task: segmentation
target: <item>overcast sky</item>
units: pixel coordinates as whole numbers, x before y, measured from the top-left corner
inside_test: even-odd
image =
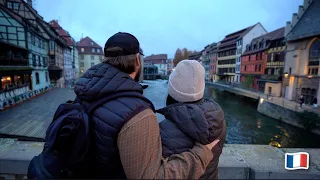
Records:
[[[137,37],[146,55],[162,53],[167,53],[171,59],[177,48],[181,48],[185,47],[191,50],[201,50],[209,43],[221,41],[225,35],[252,25],[259,22],[265,27],[268,32],[285,26],[286,22],[292,19],[292,14],[298,12],[298,6],[303,4],[303,0],[34,0],[34,6],[39,13],[43,16],[46,21],[54,19],[58,19],[61,26],[70,33],[75,40],[79,41],[82,35],[84,37],[88,36],[103,47],[108,37],[120,31],[131,33]]]

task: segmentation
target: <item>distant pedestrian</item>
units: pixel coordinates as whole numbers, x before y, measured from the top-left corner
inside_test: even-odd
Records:
[[[168,90],[168,94],[166,102],[167,106],[156,111],[166,116],[164,117],[167,118],[160,123],[160,130],[162,141],[162,153],[165,158],[175,154],[190,151],[196,141],[206,144],[214,140],[221,140],[212,150],[213,158],[206,170],[200,179],[218,179],[218,168],[219,158],[222,152],[223,145],[226,137],[226,124],[222,108],[215,102],[209,99],[204,99],[205,79],[204,80],[205,71],[202,65],[198,62],[194,60],[182,60],[177,66],[175,71],[169,76]]]
[[[301,95],[298,102],[299,102],[300,106],[301,108],[303,104],[304,104],[305,100],[303,96],[304,95]]]
[[[312,102],[314,110],[315,109],[318,107],[317,101],[317,98],[315,97],[314,97]]]

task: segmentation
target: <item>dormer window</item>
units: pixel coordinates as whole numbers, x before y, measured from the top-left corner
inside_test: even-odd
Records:
[[[8,3],[7,1],[7,8],[12,9],[13,9],[13,3],[9,1]]]
[[[19,8],[20,3],[16,2],[8,1],[7,4],[7,8],[10,9],[18,10]]]
[[[93,41],[90,42],[91,46],[95,45],[94,44]]]
[[[256,44],[253,46],[253,50],[257,49],[257,45]]]

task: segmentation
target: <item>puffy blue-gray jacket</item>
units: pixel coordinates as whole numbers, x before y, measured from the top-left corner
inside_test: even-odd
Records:
[[[220,139],[219,144],[212,149],[213,159],[208,166],[205,173],[201,178],[208,179],[216,179],[218,176],[218,167],[219,157],[222,152],[223,145],[226,137],[226,125],[223,111],[218,104],[211,100],[201,100],[195,103],[176,103],[161,109],[157,110],[157,112],[163,114],[167,118],[160,123],[160,128],[163,151],[163,156],[167,157],[173,154],[177,154],[188,151],[194,146],[195,142],[199,142],[205,145],[216,139]]]
[[[90,68],[77,82],[75,86],[75,93],[80,99],[90,102],[95,102],[104,97],[113,94],[120,93],[124,93],[124,95],[115,99],[105,103],[96,109],[91,115],[92,122],[91,127],[92,131],[92,142],[90,155],[92,156],[90,159],[90,178],[112,179],[121,178],[121,179],[126,178],[121,162],[117,145],[117,140],[118,134],[125,123],[138,113],[148,108],[154,110],[152,103],[142,95],[143,89],[141,85],[133,80],[129,75],[106,63],[102,63]]]

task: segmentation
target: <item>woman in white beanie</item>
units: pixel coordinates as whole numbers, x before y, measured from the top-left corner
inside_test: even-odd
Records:
[[[212,149],[213,159],[200,179],[218,179],[218,167],[219,157],[221,153],[226,136],[226,125],[223,111],[218,104],[211,100],[204,99],[205,79],[205,71],[202,65],[198,61],[192,60],[184,60],[179,62],[175,69],[170,75],[168,83],[168,95],[165,108],[157,110],[157,112],[163,114],[166,119],[160,123],[161,134],[163,150],[163,157],[168,157],[173,154],[181,153],[190,150],[197,141],[203,144],[208,144],[214,140],[219,138],[220,142]]]

